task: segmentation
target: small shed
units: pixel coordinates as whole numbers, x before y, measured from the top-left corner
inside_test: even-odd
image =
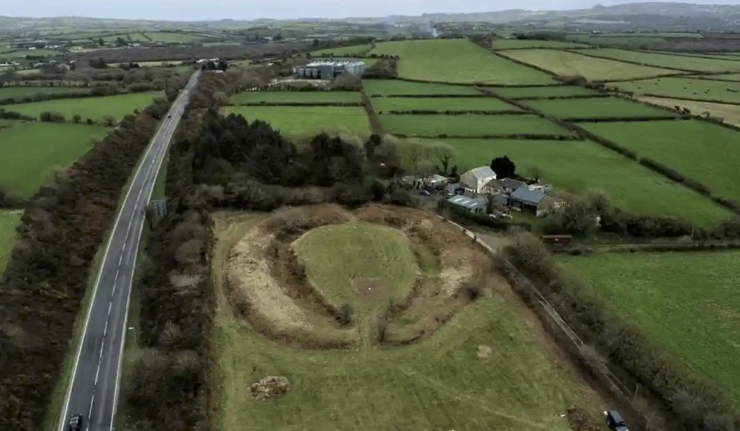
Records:
[[[474,193],[482,193],[486,185],[492,180],[496,180],[496,173],[488,166],[477,167],[466,172],[459,178],[464,187]]]
[[[517,208],[524,212],[532,213],[539,217],[547,214],[553,202],[553,200],[543,192],[535,190],[530,190],[525,187],[521,187],[510,194],[510,203],[513,208]]]
[[[487,206],[487,202],[485,198],[481,197],[476,197],[472,198],[461,195],[457,195],[448,199],[448,203],[453,206],[463,210],[471,214],[485,214]]]

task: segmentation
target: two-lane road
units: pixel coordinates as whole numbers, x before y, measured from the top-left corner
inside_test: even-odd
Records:
[[[179,95],[147,148],[120,209],[107,245],[92,297],[74,364],[59,425],[60,430],[67,431],[67,418],[74,413],[84,415],[83,429],[89,431],[113,430],[117,406],[126,329],[126,322],[138,248],[145,219],[145,209],[149,202],[160,167],[189,98],[190,91],[196,83],[200,72],[196,72]]]

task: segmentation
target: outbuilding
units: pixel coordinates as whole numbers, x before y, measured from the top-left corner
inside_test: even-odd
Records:
[[[510,203],[511,207],[520,209],[523,212],[534,214],[539,217],[546,215],[549,211],[553,202],[553,199],[542,192],[537,190],[530,190],[525,187],[520,187],[510,195]]]
[[[461,195],[457,195],[448,199],[448,203],[452,206],[462,210],[471,214],[485,214],[487,206],[487,202],[485,198],[479,196],[479,197],[472,198]]]

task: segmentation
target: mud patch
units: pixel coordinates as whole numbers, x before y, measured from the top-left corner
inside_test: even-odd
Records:
[[[385,296],[386,289],[383,283],[379,280],[373,278],[363,277],[357,277],[352,280],[352,285],[361,296],[367,298],[381,298]]]
[[[280,376],[268,376],[252,384],[249,389],[252,396],[258,400],[264,400],[281,397],[290,390],[290,384],[287,378]]]
[[[568,420],[572,430],[575,431],[599,431],[603,429],[603,428],[596,425],[593,422],[586,412],[582,409],[576,406],[572,406],[567,409],[566,414]]]

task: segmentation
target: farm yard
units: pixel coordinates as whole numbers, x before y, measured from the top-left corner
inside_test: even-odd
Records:
[[[569,257],[560,259],[560,263],[572,274],[583,279],[586,288],[603,299],[612,313],[619,313],[627,320],[640,327],[655,344],[730,395],[736,402],[740,402],[740,375],[734,364],[737,356],[740,300],[735,288],[738,277],[737,266],[740,253],[733,251],[697,253],[608,253],[582,257]]]
[[[579,378],[574,369],[542,341],[542,330],[518,304],[502,277],[471,273],[470,277],[481,281],[482,296],[475,303],[453,295],[471,262],[480,262],[480,268],[488,268],[486,255],[470,246],[468,237],[420,210],[370,206],[350,212],[337,207],[321,206],[282,211],[275,215],[223,213],[216,215],[216,243],[213,261],[219,313],[216,318],[220,403],[219,428],[228,431],[241,429],[246,419],[258,429],[342,429],[371,430],[400,428],[417,429],[501,429],[570,431],[569,423],[559,416],[572,404],[596,415],[602,403]],[[354,313],[350,326],[330,325],[304,289],[301,301],[291,299],[290,292],[305,288],[281,274],[257,268],[280,267],[293,254],[305,260],[310,289],[336,304],[351,304]],[[417,277],[421,281],[420,293],[400,315],[390,317],[384,339],[376,340],[372,311],[386,308],[390,297],[405,298]],[[291,390],[279,400],[267,402],[245,399],[244,391],[254,380],[267,375],[286,377]],[[279,258],[261,251],[261,243],[289,225],[294,217],[308,222],[307,231],[281,239]],[[403,347],[393,344],[420,332],[426,333],[423,340]],[[457,256],[466,256],[466,264],[451,254],[435,255],[441,246],[455,248]],[[242,298],[251,305],[248,316],[234,311]],[[455,317],[441,324],[435,317],[445,314]],[[431,238],[414,232],[435,229]],[[252,288],[254,277],[260,277],[260,289]],[[441,276],[450,270],[461,275]],[[342,348],[339,340],[354,347]],[[310,408],[311,414],[295,414]],[[301,346],[311,340],[311,349]]]
[[[131,114],[137,109],[143,109],[151,103],[155,97],[159,97],[161,93],[150,92],[146,93],[140,93],[110,96],[73,99],[50,100],[31,103],[25,103],[6,106],[7,109],[30,117],[37,118],[44,112],[55,112],[63,115],[66,119],[71,120],[73,116],[78,115],[84,120],[88,118],[98,121],[110,116],[117,120],[121,120],[126,115]]]

